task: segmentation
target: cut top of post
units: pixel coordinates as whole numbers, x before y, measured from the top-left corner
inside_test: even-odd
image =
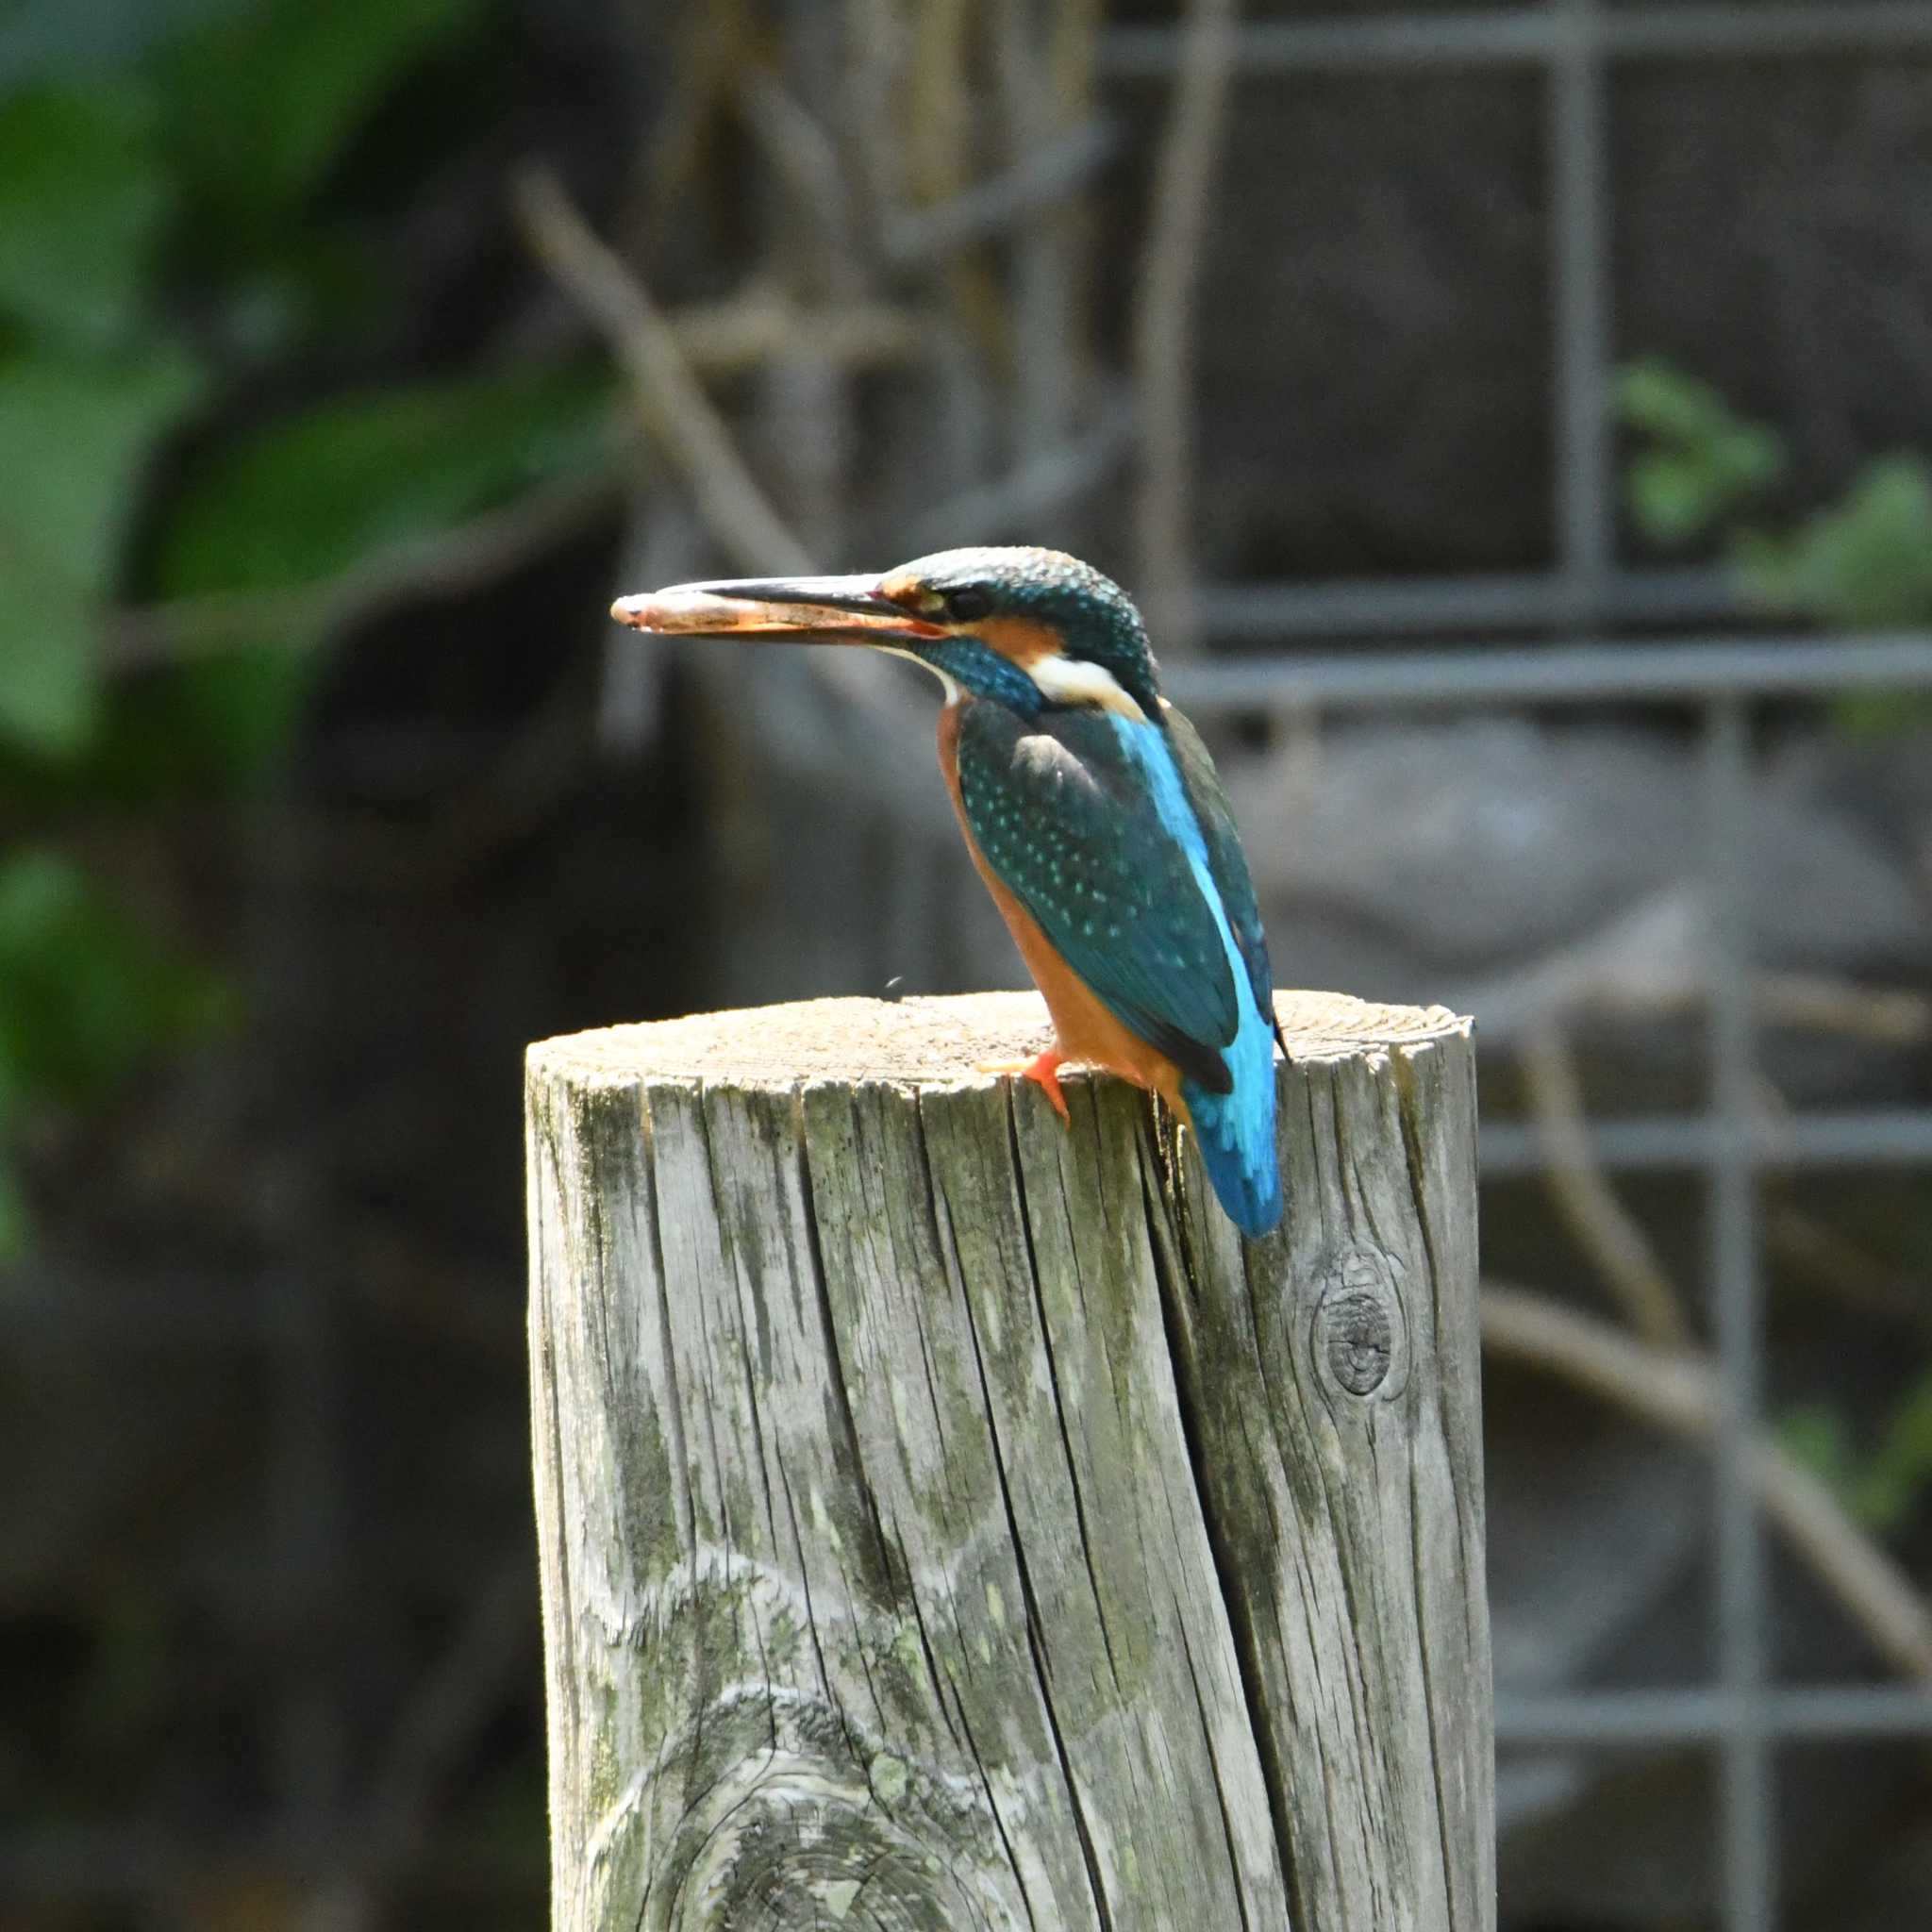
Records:
[[[985,992],[952,997],[831,998],[604,1028],[541,1041],[530,1048],[530,1071],[596,1085],[651,1076],[713,1080],[740,1087],[786,1089],[802,1082],[830,1081],[958,1086],[990,1082],[989,1064],[1027,1058],[1048,1045],[1052,1035],[1043,1001],[1035,992]],[[1379,1050],[1468,1033],[1470,1022],[1442,1008],[1378,1004],[1334,992],[1286,991],[1275,994],[1276,1012],[1291,1058],[1299,1063],[1374,1055]]]

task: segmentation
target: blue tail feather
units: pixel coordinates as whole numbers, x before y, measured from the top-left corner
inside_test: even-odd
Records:
[[[1181,846],[1219,929],[1233,983],[1240,992],[1241,1018],[1235,1039],[1220,1051],[1230,1076],[1230,1091],[1216,1094],[1189,1077],[1180,1084],[1208,1174],[1224,1209],[1245,1235],[1257,1238],[1272,1231],[1281,1220],[1284,1203],[1275,1136],[1274,1032],[1272,1015],[1263,1011],[1214,879],[1206,844],[1167,741],[1155,726],[1115,718],[1115,734],[1146,775],[1163,823]]]
[[[1208,1175],[1224,1208],[1246,1236],[1258,1237],[1273,1231],[1282,1218],[1283,1197],[1275,1133],[1275,1095],[1273,1028],[1252,1008],[1225,1055],[1234,1077],[1230,1092],[1213,1093],[1188,1079],[1181,1090],[1191,1116]]]
[[[1191,1080],[1183,1080],[1181,1092],[1188,1106],[1206,1170],[1224,1208],[1245,1235],[1257,1238],[1272,1231],[1282,1218],[1283,1200],[1275,1125],[1274,1030],[1271,1020],[1252,999],[1243,998],[1238,1035],[1222,1054],[1232,1079],[1229,1092],[1212,1093]],[[1239,986],[1242,984],[1231,932],[1217,904],[1217,914]]]
[[[1224,1208],[1241,1232],[1256,1239],[1272,1231],[1280,1222],[1284,1200],[1271,1135],[1267,1156],[1257,1163],[1247,1149],[1236,1111],[1241,1095],[1213,1095],[1187,1081],[1182,1090],[1189,1106],[1206,1172]]]

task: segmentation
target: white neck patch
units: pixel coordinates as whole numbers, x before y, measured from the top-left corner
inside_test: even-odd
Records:
[[[1024,668],[1049,702],[1066,705],[1085,705],[1108,709],[1136,721],[1146,723],[1143,709],[1106,667],[1096,662],[1054,654],[1031,661]]]

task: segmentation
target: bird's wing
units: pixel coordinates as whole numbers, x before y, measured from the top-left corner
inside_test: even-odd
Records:
[[[1185,789],[1202,829],[1211,872],[1259,1009],[1272,1021],[1274,1016],[1272,974],[1256,891],[1233,814],[1208,749],[1187,716],[1171,705],[1164,706],[1164,716]]]
[[[1162,812],[1160,802],[1108,714],[1093,709],[1049,712],[1031,722],[994,703],[968,704],[958,738],[958,782],[967,822],[991,869],[1028,911],[1074,973],[1126,1027],[1167,1056],[1208,1091],[1227,1092],[1232,1078],[1220,1050],[1233,1041],[1241,1020],[1235,978],[1221,931],[1193,863]]]

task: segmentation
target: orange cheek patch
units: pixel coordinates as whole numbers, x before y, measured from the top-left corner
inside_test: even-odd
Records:
[[[1024,617],[1004,616],[990,618],[970,627],[971,633],[1024,669],[1060,653],[1063,647],[1058,632],[1049,625]]]

